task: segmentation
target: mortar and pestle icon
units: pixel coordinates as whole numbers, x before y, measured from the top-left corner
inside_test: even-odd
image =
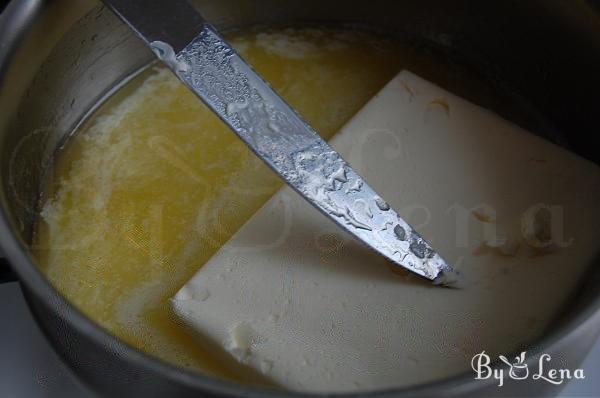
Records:
[[[526,379],[529,375],[528,365],[525,363],[525,359],[526,353],[524,350],[520,355],[515,357],[515,362],[511,363],[505,356],[499,354],[499,358],[506,364],[510,367],[509,376],[513,379],[517,380],[521,380]]]

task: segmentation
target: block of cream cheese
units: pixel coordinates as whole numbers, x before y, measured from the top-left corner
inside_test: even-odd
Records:
[[[285,186],[237,232],[235,236],[172,298],[175,314],[216,349],[215,354],[284,388],[301,391],[339,392],[397,387],[446,377],[469,369],[472,356],[484,350],[491,355],[512,354],[542,333],[558,312],[598,252],[596,232],[600,219],[600,169],[595,165],[504,120],[493,113],[468,102],[404,70],[391,81],[332,139],[332,144],[394,208],[434,244],[441,254],[461,271],[465,279],[463,289],[438,288],[403,272],[393,272],[388,263],[350,238]]]

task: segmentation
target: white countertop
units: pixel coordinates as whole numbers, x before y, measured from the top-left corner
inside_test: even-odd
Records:
[[[55,397],[66,398],[74,397],[81,398],[93,395],[84,390],[67,368],[60,360],[46,341],[33,319],[22,296],[19,286],[15,283],[0,285],[0,316],[3,321],[0,327],[0,397],[21,398]],[[562,392],[561,397],[600,397],[600,340],[590,353],[582,366],[587,376],[585,380],[571,382]]]

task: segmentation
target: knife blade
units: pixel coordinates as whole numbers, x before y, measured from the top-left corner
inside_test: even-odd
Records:
[[[327,144],[241,57],[201,15],[185,0],[103,0],[155,53],[175,74],[186,85],[272,169],[290,186],[321,212],[359,240],[394,263],[438,285],[458,286],[459,275],[432,247],[427,241],[399,216],[397,212],[366,183],[338,153]]]

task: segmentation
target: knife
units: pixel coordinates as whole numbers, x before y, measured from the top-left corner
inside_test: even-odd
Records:
[[[174,73],[186,85],[272,169],[289,185],[315,207],[349,233],[393,263],[431,281],[437,285],[458,286],[459,274],[382,198],[254,71],[200,14],[185,0],[103,0],[106,5],[136,33]]]

